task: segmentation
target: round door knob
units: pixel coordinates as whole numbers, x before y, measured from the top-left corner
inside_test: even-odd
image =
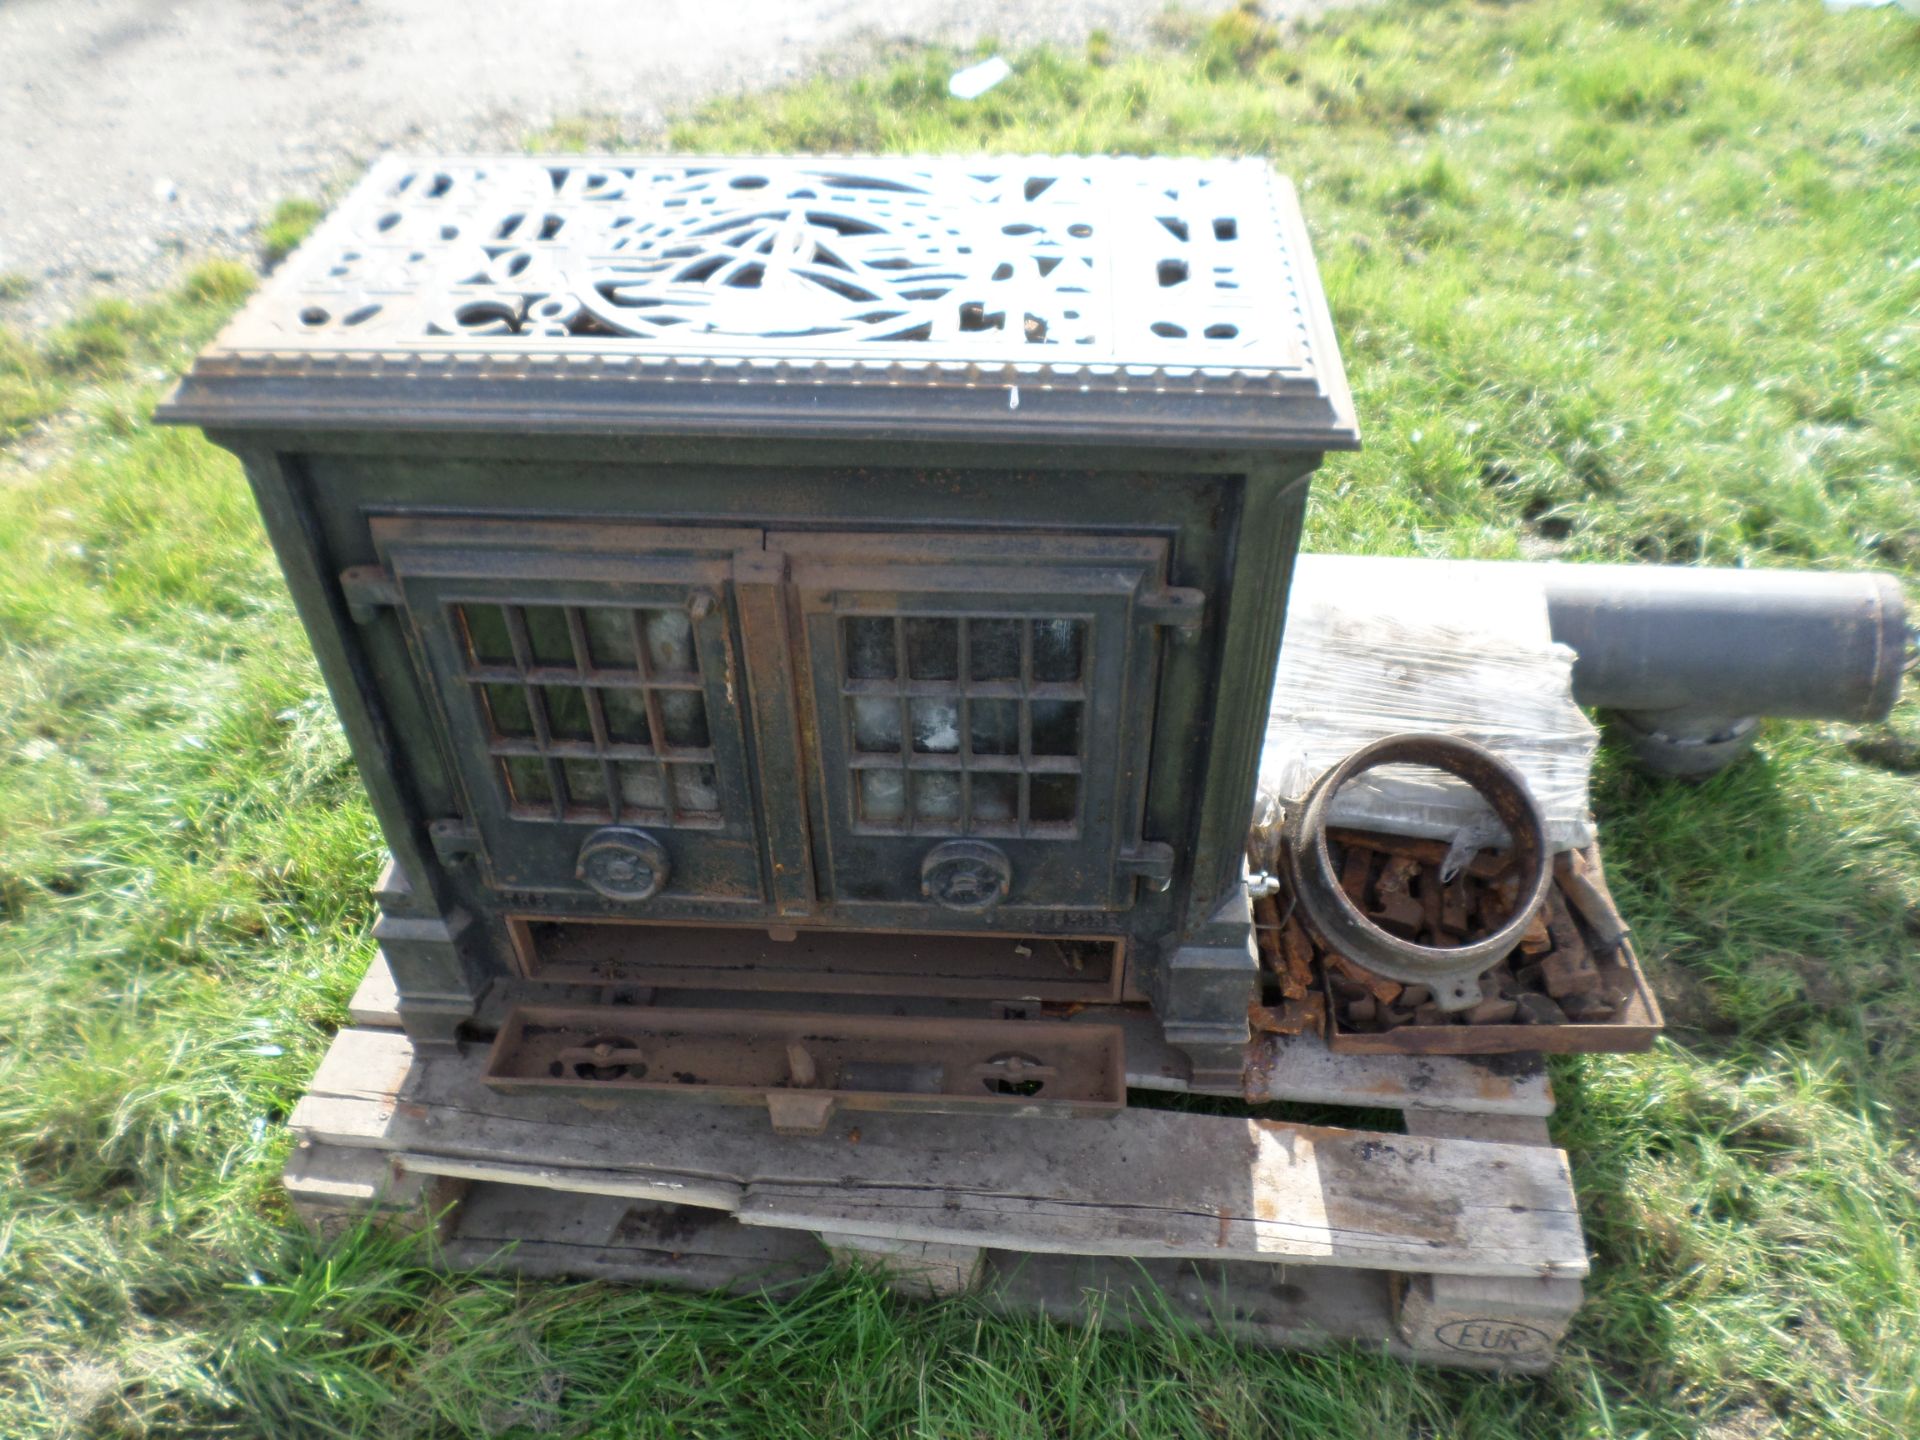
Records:
[[[670,874],[671,862],[662,845],[645,831],[623,827],[607,827],[594,832],[582,845],[578,857],[575,876],[606,899],[630,903],[649,900],[663,888]]]
[[[966,912],[983,912],[1003,901],[1011,885],[1012,867],[1006,855],[995,846],[980,841],[964,840],[943,843],[930,850],[922,861],[922,894],[949,909]]]

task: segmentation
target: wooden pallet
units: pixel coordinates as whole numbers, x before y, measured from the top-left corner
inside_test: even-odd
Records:
[[[991,1117],[870,1114],[837,1117],[820,1136],[774,1136],[765,1112],[666,1099],[607,1101],[496,1093],[479,1084],[480,1053],[416,1052],[397,1026],[390,983],[377,959],[351,1008],[356,1027],[340,1033],[290,1124],[300,1140],[285,1179],[296,1210],[324,1229],[373,1211],[403,1218],[445,1211],[442,1236],[449,1263],[716,1289],[790,1285],[836,1263],[875,1264],[909,1294],[973,1293],[994,1307],[1112,1323],[1168,1315],[1264,1344],[1305,1348],[1350,1340],[1415,1360],[1506,1370],[1545,1369],[1579,1302],[1587,1257],[1566,1157],[1547,1138],[1551,1093],[1537,1066],[1460,1059],[1331,1055],[1317,1038],[1272,1039],[1267,1099],[1399,1109],[1406,1133],[1371,1132],[1132,1106],[1111,1120],[1011,1121]],[[1149,1026],[1128,1037],[1130,1086],[1171,1089],[1173,1069]]]

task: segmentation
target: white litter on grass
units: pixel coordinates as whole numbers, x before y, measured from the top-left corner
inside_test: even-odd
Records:
[[[1010,65],[1002,56],[995,56],[987,60],[957,72],[950,77],[949,92],[954,98],[965,100],[977,98],[1009,77],[1013,73]]]

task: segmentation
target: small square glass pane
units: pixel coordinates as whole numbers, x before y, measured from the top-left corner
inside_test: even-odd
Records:
[[[1082,704],[1076,701],[1035,700],[1030,703],[1031,729],[1031,751],[1034,755],[1053,756],[1075,756],[1080,753]]]
[[[976,681],[1017,681],[1021,673],[1021,621],[1006,619],[974,619],[969,621],[969,676]]]
[[[1018,776],[1012,773],[974,772],[970,777],[972,804],[972,820],[975,825],[994,825],[1011,823],[1017,820],[1018,804]]]
[[[521,685],[482,685],[486,709],[493,732],[500,737],[526,738],[534,735],[532,721],[525,690]]]
[[[713,766],[702,764],[682,764],[669,766],[675,809],[681,813],[714,814],[719,810],[716,775]]]
[[[567,760],[562,762],[568,803],[571,807],[605,810],[608,804],[608,793],[603,765],[598,760]]]
[[[551,807],[553,796],[546,761],[532,757],[507,757],[504,762],[510,794],[516,805],[546,809]]]
[[[957,699],[941,698],[916,698],[911,703],[911,713],[914,751],[921,753],[944,754],[957,753],[960,747],[959,716],[960,705]]]
[[[616,765],[622,807],[627,810],[661,811],[665,809],[665,796],[658,766],[650,762],[627,762]]]
[[[698,749],[708,747],[710,740],[704,697],[701,692],[692,690],[662,690],[657,695],[667,743],[674,747]]]
[[[1032,775],[1030,779],[1030,795],[1029,810],[1030,820],[1036,824],[1068,824],[1077,820],[1078,777],[1070,775]]]
[[[854,748],[862,753],[898,753],[901,746],[901,712],[899,700],[891,696],[875,697],[854,697],[849,701]]]
[[[588,642],[589,653],[596,669],[632,671],[637,669],[636,650],[631,612],[623,608],[589,607],[581,611]]]
[[[584,691],[574,686],[540,686],[547,713],[550,732],[555,739],[592,741],[594,737]]]
[[[1081,679],[1085,645],[1085,624],[1079,620],[1050,618],[1032,621],[1033,661],[1033,679],[1040,683],[1071,683]]]
[[[847,678],[859,680],[891,680],[897,677],[894,637],[894,621],[889,617],[858,617],[845,620],[843,630],[846,655]]]
[[[697,672],[698,664],[694,648],[691,618],[685,611],[676,608],[643,611],[648,660],[655,674],[686,675]]]
[[[906,775],[904,771],[891,769],[866,769],[857,772],[860,813],[864,821],[876,823],[896,823],[904,819],[906,811]]]
[[[1019,751],[1019,706],[1016,700],[972,698],[968,703],[970,740],[972,753],[976,755],[1017,755]]]
[[[931,822],[937,824],[957,822],[960,816],[961,776],[958,771],[916,771],[912,773],[913,789],[913,816],[916,822]]]
[[[459,607],[471,662],[481,665],[513,665],[515,661],[508,629],[501,609],[497,606],[476,604]]]
[[[947,681],[958,679],[959,621],[945,618],[911,618],[905,622],[909,678],[917,680]]]
[[[616,743],[643,745],[650,745],[652,740],[642,692],[638,690],[606,689],[599,692],[610,740]]]
[[[523,613],[530,649],[536,665],[572,668],[575,664],[575,655],[564,609],[552,606],[530,606],[524,608]]]

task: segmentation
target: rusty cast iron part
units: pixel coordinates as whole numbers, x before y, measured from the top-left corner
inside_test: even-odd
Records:
[[[1124,1052],[1118,1027],[1042,1020],[993,1020],[611,1006],[568,1008],[514,1007],[499,1031],[482,1078],[492,1088],[598,1095],[669,1094],[768,1107],[777,1131],[816,1134],[837,1109],[959,1113],[979,1111],[1033,1118],[1113,1115],[1125,1104]]]
[[[1361,748],[1320,777],[1297,810],[1286,818],[1282,849],[1292,891],[1308,924],[1334,952],[1366,970],[1394,981],[1430,987],[1434,1002],[1443,1011],[1465,1010],[1483,999],[1478,977],[1518,947],[1545,902],[1552,875],[1543,821],[1521,775],[1486,747],[1451,736],[1409,734],[1388,737]],[[1367,914],[1346,891],[1330,850],[1327,817],[1333,795],[1343,786],[1369,770],[1394,763],[1438,768],[1466,782],[1484,799],[1511,837],[1508,864],[1518,878],[1511,910],[1493,931],[1455,946],[1426,945],[1393,933]],[[1411,895],[1404,897],[1418,913],[1420,903]]]
[[[1308,1011],[1325,1021],[1330,1048],[1337,1052],[1382,1054],[1619,1053],[1647,1050],[1663,1021],[1603,877],[1597,851],[1590,848],[1555,855],[1553,887],[1516,948],[1479,977],[1483,998],[1468,1009],[1443,1012],[1427,984],[1405,984],[1373,973],[1313,941],[1293,904],[1283,913],[1274,899],[1265,900],[1262,930],[1277,1008],[1272,1027]],[[1455,945],[1476,927],[1491,928],[1509,915],[1521,876],[1497,851],[1482,851],[1443,883],[1450,847],[1441,841],[1330,827],[1328,834],[1346,894],[1366,912],[1438,945]]]

